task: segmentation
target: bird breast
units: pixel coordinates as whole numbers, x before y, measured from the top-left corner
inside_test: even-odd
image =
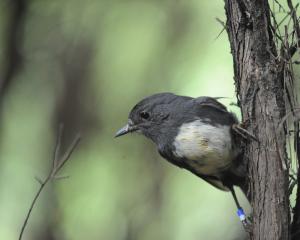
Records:
[[[199,174],[210,175],[216,175],[230,167],[231,163],[235,156],[232,144],[232,141],[230,131],[230,126],[222,125],[211,125],[200,120],[196,120],[190,123],[186,123],[181,126],[173,144],[174,144],[175,149],[173,153],[177,158],[182,158],[192,168]]]

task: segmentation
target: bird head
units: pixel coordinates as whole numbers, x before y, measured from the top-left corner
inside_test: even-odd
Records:
[[[158,139],[161,139],[163,134],[172,131],[172,127],[174,127],[175,121],[173,121],[176,107],[177,96],[171,93],[159,93],[143,99],[134,106],[130,112],[129,115],[127,124],[116,133],[115,138],[132,132],[138,132],[149,138],[158,144]]]

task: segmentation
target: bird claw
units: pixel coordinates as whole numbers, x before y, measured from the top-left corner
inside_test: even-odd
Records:
[[[234,124],[233,123],[232,128],[234,131],[245,139],[251,138],[253,140],[258,141],[258,139],[251,133],[242,126],[242,124]]]
[[[240,207],[239,206],[237,213],[237,214],[240,219],[240,221],[241,221],[245,231],[250,234],[252,231],[252,226],[253,226],[252,222],[252,218],[250,217],[246,217],[246,216],[243,209]]]
[[[245,232],[249,233],[250,235],[252,233],[253,225],[251,221],[249,221],[249,217],[247,221],[247,219],[243,221],[242,222]]]

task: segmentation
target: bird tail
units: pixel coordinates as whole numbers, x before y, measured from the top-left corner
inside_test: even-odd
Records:
[[[246,197],[250,204],[251,200],[250,191],[249,179],[247,176],[247,165],[241,157],[241,155],[235,159],[235,160],[229,171],[230,172],[229,174],[232,181],[233,185],[238,186],[242,191]],[[241,161],[242,159],[242,163]]]
[[[249,181],[247,179],[249,178],[245,177],[243,181],[236,185],[242,190],[242,191],[247,199],[249,203],[251,203],[251,199],[249,185]]]

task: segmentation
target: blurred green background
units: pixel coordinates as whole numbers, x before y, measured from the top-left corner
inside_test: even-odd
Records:
[[[50,183],[41,196],[30,219],[23,240],[43,239],[76,240],[86,239],[125,240],[160,240],[242,239],[243,229],[236,215],[236,209],[230,194],[219,191],[188,172],[170,165],[159,156],[153,144],[141,136],[135,135],[114,139],[114,134],[127,120],[128,113],[135,103],[144,97],[159,92],[172,92],[195,97],[204,95],[228,98],[221,101],[238,114],[238,109],[229,103],[235,102],[232,59],[227,36],[225,31],[217,38],[223,27],[215,18],[225,21],[223,1],[195,0],[186,1],[182,0],[41,0],[21,1],[0,0],[0,77],[9,79],[9,83],[2,90],[1,99],[0,219],[0,239],[6,240],[17,239],[28,208],[39,185],[35,177],[44,178],[50,170],[58,124],[63,121],[65,128],[63,142],[64,149],[69,145],[77,132],[81,132],[83,139],[61,174],[70,178]],[[11,50],[15,46],[16,58],[10,61]],[[23,3],[21,10],[16,7]],[[239,198],[244,198],[239,191]],[[245,199],[242,205],[247,206]]]

